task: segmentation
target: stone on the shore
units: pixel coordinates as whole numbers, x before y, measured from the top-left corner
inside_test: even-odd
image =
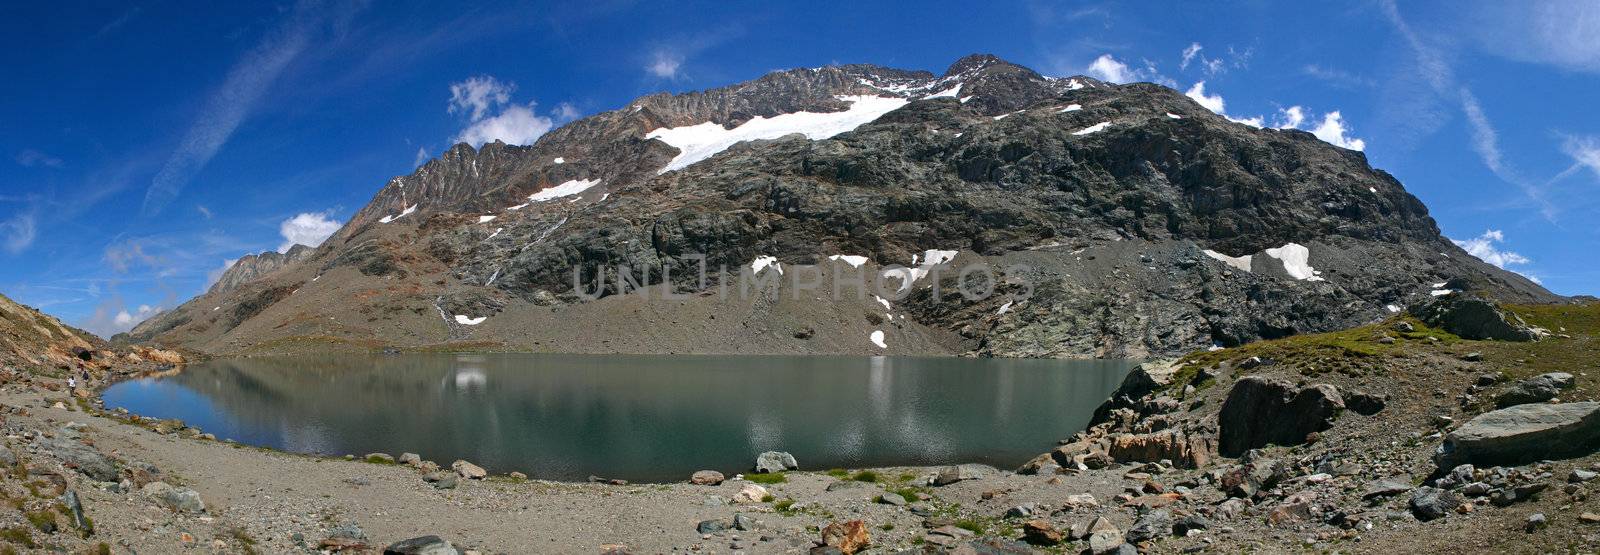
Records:
[[[1217,447],[1217,438],[1209,434],[1191,434],[1181,429],[1167,429],[1145,434],[1122,434],[1112,438],[1108,453],[1114,459],[1119,462],[1152,462],[1169,460],[1188,468],[1198,468],[1208,465],[1214,457]]]
[[[931,483],[935,486],[944,486],[966,480],[980,479],[996,475],[999,471],[993,467],[980,464],[960,464],[943,468],[933,479]]]
[[[384,464],[393,464],[397,461],[394,457],[386,453],[379,452],[366,454],[362,459],[368,462]]]
[[[798,469],[799,468],[796,460],[792,455],[786,452],[774,451],[767,451],[758,455],[754,468],[755,473],[775,473]]]
[[[508,474],[508,477],[514,480],[523,481],[529,478],[527,474],[517,471],[513,471]]]
[[[861,519],[841,522],[833,522],[824,527],[821,531],[822,543],[826,546],[835,548],[846,555],[851,555],[860,551],[870,545],[870,538],[865,524]]]
[[[1525,404],[1497,410],[1479,415],[1445,437],[1435,456],[1435,462],[1442,468],[1452,468],[1458,464],[1471,463],[1479,466],[1512,465],[1539,460],[1584,455],[1593,452],[1600,443],[1600,402],[1577,402],[1557,404]]]
[[[1516,315],[1502,310],[1493,301],[1456,294],[1437,298],[1427,303],[1412,306],[1410,312],[1430,327],[1441,328],[1464,339],[1479,340],[1532,341],[1539,338],[1539,333]]]
[[[205,511],[205,506],[198,492],[188,488],[178,488],[160,481],[147,484],[141,489],[141,493],[165,507],[178,512],[200,513]]]
[[[1496,397],[1496,407],[1503,408],[1524,404],[1541,403],[1556,398],[1562,390],[1575,386],[1574,378],[1571,374],[1560,372],[1553,372],[1520,381]]]
[[[1578,483],[1587,482],[1596,478],[1596,477],[1600,477],[1600,473],[1581,469],[1574,469],[1569,474],[1567,480],[1572,483]]]
[[[731,499],[733,503],[758,503],[770,495],[769,491],[761,485],[755,484],[746,484]]]
[[[1449,491],[1431,487],[1421,487],[1413,491],[1409,504],[1411,511],[1417,519],[1425,522],[1444,517],[1461,505],[1462,501],[1460,497]]]
[[[1303,444],[1310,433],[1327,430],[1345,405],[1337,390],[1333,386],[1322,384],[1301,388],[1286,380],[1256,376],[1248,376],[1237,380],[1224,401],[1218,417],[1220,431],[1219,450],[1225,456],[1238,456],[1248,450],[1272,444],[1289,446]]]
[[[701,470],[692,474],[689,480],[691,484],[698,485],[714,486],[720,484],[725,480],[725,476],[720,472],[713,470]]]
[[[440,470],[428,473],[424,475],[423,480],[431,484],[437,489],[452,489],[458,486],[458,478],[456,473],[452,472],[448,472]]]
[[[449,542],[435,535],[428,535],[400,541],[389,545],[383,550],[383,555],[459,555],[459,551],[452,546]]]
[[[1060,544],[1065,538],[1065,534],[1054,527],[1049,521],[1041,519],[1028,520],[1023,525],[1023,540],[1030,544],[1044,546],[1052,546]]]
[[[401,454],[396,460],[396,462],[416,467],[421,465],[422,460],[419,454],[406,452]],[[425,538],[431,536],[423,536]]]
[[[464,460],[457,460],[452,463],[451,468],[457,472],[463,478],[481,480],[486,478],[487,474],[486,470],[474,464]]]
[[[697,532],[701,534],[717,534],[728,530],[731,526],[729,522],[723,519],[708,519],[698,523],[696,527]]]

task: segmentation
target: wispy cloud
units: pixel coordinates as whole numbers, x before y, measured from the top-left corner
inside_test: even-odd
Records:
[[[1554,66],[1569,71],[1600,73],[1600,18],[1600,7],[1591,0],[1542,0],[1535,2],[1487,2],[1462,4],[1466,14],[1459,26],[1460,31],[1473,37],[1485,53],[1506,59]]]
[[[177,148],[170,156],[147,190],[141,212],[144,217],[152,216],[163,210],[227,142],[287,66],[311,45],[313,33],[324,19],[315,3],[304,1],[294,7],[281,25],[272,31],[233,66],[220,87],[205,100],[200,111]]]
[[[22,252],[32,245],[37,236],[37,225],[35,215],[31,212],[22,212],[0,222],[0,246],[7,252],[14,255]]]
[[[331,211],[301,213],[283,221],[280,225],[280,234],[285,241],[277,248],[278,252],[286,252],[296,244],[316,247],[340,229],[341,223],[331,218]]]
[[[1301,73],[1305,75],[1325,82],[1335,86],[1352,89],[1361,88],[1369,88],[1375,86],[1375,82],[1371,79],[1347,71],[1318,64],[1306,64],[1301,69]]]
[[[448,113],[466,113],[471,121],[482,120],[489,111],[499,106],[510,102],[511,95],[515,90],[515,84],[502,82],[492,76],[484,75],[469,78],[450,86],[451,97],[448,103]]]
[[[1503,181],[1516,187],[1530,200],[1539,206],[1541,213],[1547,220],[1555,221],[1557,210],[1555,205],[1545,198],[1541,189],[1523,176],[1506,161],[1499,147],[1498,133],[1476,96],[1469,88],[1457,85],[1454,72],[1441,51],[1427,43],[1405,20],[1393,0],[1384,0],[1380,5],[1384,14],[1399,35],[1411,48],[1415,57],[1417,73],[1439,97],[1458,104],[1468,123],[1473,148],[1487,168]]]
[[[1564,139],[1562,147],[1563,152],[1573,159],[1574,163],[1568,170],[1562,173],[1562,177],[1586,168],[1595,174],[1596,179],[1600,179],[1600,138],[1589,136],[1569,136]]]
[[[412,166],[414,168],[420,167],[422,165],[429,159],[429,153],[425,147],[419,147],[415,156]]]
[[[35,149],[29,148],[20,151],[14,156],[14,160],[19,164],[25,167],[41,167],[59,168],[63,167],[64,163],[60,158],[56,157]]]
[[[195,207],[197,211],[207,220],[213,219],[213,214],[211,210],[207,207],[200,204],[196,204]]]

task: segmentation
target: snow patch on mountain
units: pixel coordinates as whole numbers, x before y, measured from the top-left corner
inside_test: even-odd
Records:
[[[540,202],[573,195],[577,195],[594,186],[600,183],[599,179],[591,180],[586,179],[584,180],[570,180],[554,187],[539,191],[529,196],[529,200],[533,202]]]
[[[730,130],[712,121],[688,126],[656,129],[645,135],[646,139],[657,139],[681,151],[659,173],[682,169],[719,153],[740,142],[773,139],[796,133],[802,134],[811,140],[826,139],[852,130],[908,103],[907,99],[861,95],[835,97],[852,104],[848,110],[826,113],[800,112],[778,115],[770,118],[758,116]]]

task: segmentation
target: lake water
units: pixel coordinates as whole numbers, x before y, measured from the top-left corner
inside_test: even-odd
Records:
[[[702,468],[731,474],[746,471],[762,450],[790,451],[805,469],[981,462],[1008,469],[1052,448],[1058,440],[1080,430],[1135,363],[1120,361],[1090,361],[877,357],[632,356],[518,354],[416,354],[234,359],[195,364],[173,375],[121,382],[104,391],[105,404],[148,417],[176,418],[219,437],[289,451],[335,455],[414,452],[445,465],[461,457],[499,474],[518,470],[536,478],[581,480],[591,475],[640,481],[677,481]]]

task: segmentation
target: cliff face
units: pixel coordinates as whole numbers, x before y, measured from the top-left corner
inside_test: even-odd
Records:
[[[1424,205],[1359,153],[1329,145],[1302,131],[1250,128],[1209,112],[1174,90],[1150,84],[1111,85],[1083,77],[1049,78],[988,55],[959,60],[944,75],[856,65],[779,72],[740,85],[681,95],[656,94],[556,129],[530,147],[459,145],[408,176],[393,179],[333,238],[303,260],[209,293],[135,336],[217,352],[236,352],[306,341],[360,348],[474,341],[516,348],[589,352],[699,352],[964,353],[995,356],[1142,357],[1360,325],[1448,289],[1472,289],[1518,303],[1560,300],[1534,283],[1478,261],[1442,237]],[[826,283],[854,269],[872,276],[917,275],[913,286],[889,299],[779,294],[725,301],[703,289],[695,274],[702,253],[709,268],[768,270],[846,260],[856,262],[822,272]],[[614,274],[621,262],[642,285],[658,284],[669,270],[676,290],[707,293],[665,303],[592,283],[601,270]],[[971,300],[956,293],[957,270],[979,263],[994,267],[998,294]]]
[[[0,294],[0,362],[9,365],[15,363],[57,365],[77,359],[83,352],[103,347],[105,343],[89,333],[66,326],[58,320],[35,309],[19,304]]]
[[[223,273],[215,284],[209,289],[208,293],[225,293],[246,283],[260,278],[280,269],[307,258],[316,250],[312,247],[295,243],[287,252],[281,253],[270,251],[241,257]]]

